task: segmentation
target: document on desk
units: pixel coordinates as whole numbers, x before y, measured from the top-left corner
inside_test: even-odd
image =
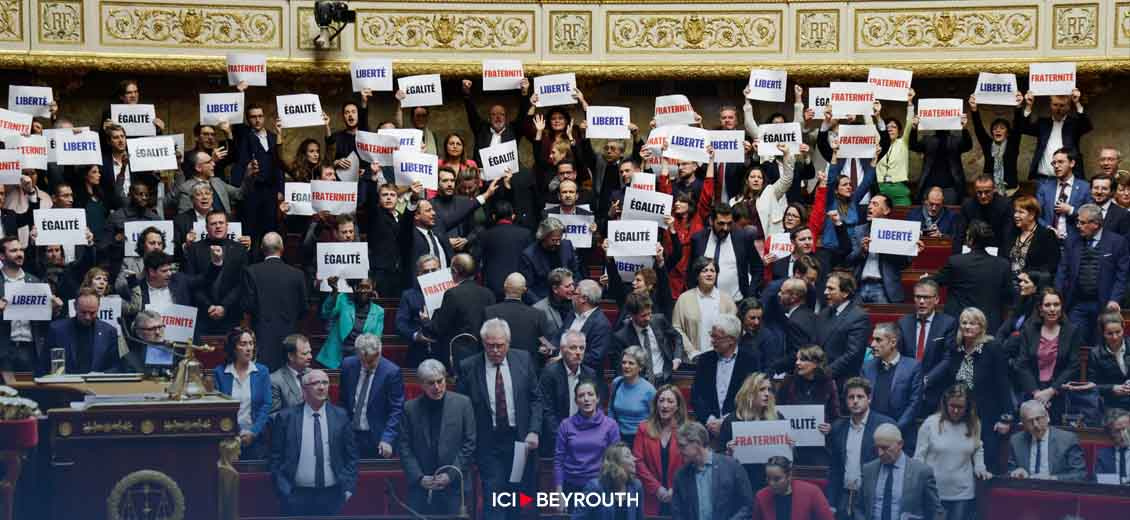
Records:
[[[527,458],[527,444],[523,441],[514,441],[514,452],[512,469],[509,481],[511,483],[520,483],[524,474]]]

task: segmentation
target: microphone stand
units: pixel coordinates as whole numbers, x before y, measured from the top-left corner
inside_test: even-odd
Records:
[[[385,480],[386,488],[386,494],[399,506],[409,513],[414,518],[421,520],[428,520],[428,518],[415,510],[402,501],[396,493],[391,480]]]
[[[473,334],[468,332],[464,332],[453,337],[449,342],[449,358],[450,370],[454,373],[458,372],[458,368],[454,360],[454,346],[457,340],[465,336],[468,337],[477,342],[478,338]]]
[[[459,475],[460,491],[460,507],[458,515],[463,518],[469,517],[465,499],[465,482],[462,471],[457,466],[451,465],[446,465],[437,468],[433,474],[433,478],[438,475],[443,471],[449,469],[453,470]],[[430,504],[432,496],[434,490],[428,490],[428,500]]]

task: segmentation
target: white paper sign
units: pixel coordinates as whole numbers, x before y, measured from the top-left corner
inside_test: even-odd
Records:
[[[743,130],[715,130],[709,132],[710,143],[714,150],[714,158],[716,164],[725,163],[744,163],[745,159],[745,150],[744,146],[745,134]]]
[[[393,74],[392,59],[366,59],[350,62],[352,91],[359,92],[367,88],[376,91],[391,91]]]
[[[1019,91],[1017,85],[1016,75],[1011,73],[1003,74],[980,72],[978,78],[977,86],[974,93],[977,105],[994,105],[1016,107],[1016,95]]]
[[[242,226],[241,222],[228,222],[227,238],[237,242],[242,234]],[[205,223],[197,221],[194,221],[193,226],[193,231],[196,235],[196,241],[198,242],[204,240],[207,236]]]
[[[791,123],[766,124],[758,126],[759,138],[758,154],[762,156],[781,156],[784,154],[777,148],[777,144],[785,144],[791,156],[796,157],[800,152],[800,145],[802,141],[802,130],[799,122],[789,122]]]
[[[629,256],[654,256],[656,252],[656,245],[658,241],[658,224],[653,221],[621,220],[608,222],[609,247],[607,254],[614,257]]]
[[[735,459],[742,464],[765,463],[773,456],[782,456],[792,460],[792,451],[788,443],[790,427],[789,422],[785,420],[775,421],[736,421],[732,423],[734,447],[733,454]]]
[[[701,128],[682,126],[672,129],[668,139],[668,148],[663,152],[663,157],[678,160],[705,163],[709,161],[709,156],[705,148],[710,139],[710,131]]]
[[[162,317],[165,327],[164,336],[166,340],[174,342],[193,342],[198,312],[196,307],[173,304],[159,305],[147,304],[146,309],[158,312]]]
[[[276,100],[280,122],[284,128],[295,128],[317,126],[325,126],[322,117],[322,110],[318,94],[294,94],[289,95],[276,96]]]
[[[771,234],[765,244],[766,252],[769,257],[770,262],[786,258],[793,253],[794,246],[789,232]],[[791,276],[792,273],[787,273]]]
[[[489,182],[506,175],[506,170],[516,174],[519,170],[519,165],[517,143],[516,139],[511,141],[502,142],[497,145],[487,147],[479,151],[483,161],[482,170],[482,179]]]
[[[618,274],[623,282],[630,283],[634,280],[635,273],[644,268],[649,268],[654,266],[654,255],[650,256],[644,256],[616,257],[614,260]]]
[[[509,482],[513,484],[521,483],[524,475],[527,461],[527,444],[523,441],[515,441],[513,450],[512,467]]]
[[[379,129],[377,135],[389,135],[398,138],[398,148],[410,148],[414,150],[419,150],[423,141],[423,134],[422,130],[413,128],[399,129],[391,128],[387,129]],[[387,165],[391,163],[382,163]]]
[[[8,109],[12,111],[27,114],[33,117],[50,117],[50,105],[53,101],[52,87],[29,86],[9,85]]]
[[[921,230],[920,223],[896,219],[875,219],[871,221],[869,251],[873,253],[890,254],[913,257],[918,255],[917,244]]]
[[[245,97],[244,92],[235,92],[233,93],[208,93],[199,95],[200,125],[216,125],[225,121],[232,124],[244,123],[244,109]]]
[[[816,88],[810,88],[808,92],[808,108],[812,108],[817,119],[822,118],[826,107],[830,104],[831,94],[831,89],[826,87],[818,87]]]
[[[387,134],[381,134],[359,130],[356,133],[356,152],[361,160],[382,165],[391,165],[393,160],[392,155],[400,146],[398,136]]]
[[[593,236],[591,227],[595,221],[593,215],[579,215],[553,214],[552,217],[562,222],[565,227],[562,238],[570,241],[575,248],[580,249],[591,248]]]
[[[319,242],[316,247],[316,270],[318,279],[327,279],[332,276],[348,279],[359,279],[368,277],[369,267],[368,244],[364,242]]]
[[[90,131],[85,131],[77,134],[67,129],[57,134],[57,147],[56,152],[59,165],[102,165],[102,156],[100,148],[100,142],[98,134]]]
[[[752,69],[750,72],[748,86],[750,91],[747,97],[750,99],[774,102],[784,102],[786,96],[787,72],[783,70]]]
[[[341,168],[335,168],[335,173],[338,179],[342,181],[356,182],[358,180],[360,169],[360,161],[356,151],[351,151],[349,155],[345,158],[348,162],[348,166]]]
[[[438,159],[436,155],[423,153],[401,148],[394,152],[395,181],[398,186],[409,186],[416,181],[420,181],[425,189],[438,190],[438,176],[437,165]]]
[[[839,159],[858,158],[874,158],[879,139],[876,129],[871,125],[840,125],[838,129],[838,140],[839,146],[838,155]]]
[[[25,137],[19,135],[19,142],[14,146],[20,152],[20,164],[22,169],[27,169],[46,170],[48,161],[48,149],[47,140],[44,135],[30,135]]]
[[[117,295],[108,295],[100,298],[100,303],[98,313],[98,319],[110,325],[120,334],[121,330],[119,320],[122,316],[122,298]],[[75,306],[77,301],[72,299],[67,301],[68,309],[68,316],[73,318],[77,315]]]
[[[789,435],[794,441],[796,447],[825,446],[825,436],[819,431],[818,426],[824,422],[824,405],[780,405],[776,408],[780,415],[786,418],[790,425],[790,431]]]
[[[124,129],[126,135],[130,137],[143,137],[156,135],[156,128],[154,124],[156,117],[154,104],[111,104],[111,121]]]
[[[911,86],[913,71],[907,70],[884,68],[871,68],[869,71],[868,82],[873,86],[875,99],[907,102],[908,92]]]
[[[140,239],[141,232],[150,227],[154,227],[163,233],[165,246],[164,252],[170,255],[174,254],[174,223],[170,220],[162,220],[160,221],[128,221],[124,223],[124,233],[125,237],[124,246],[124,252],[125,256],[134,257],[138,257],[137,248],[137,243]]]
[[[25,136],[30,135],[31,130],[32,116],[26,113],[16,112],[4,109],[0,109],[0,135],[8,135],[14,133]]]
[[[127,147],[130,157],[130,171],[136,173],[153,171],[178,170],[175,142],[171,136],[156,136],[154,137],[132,138],[127,140]]]
[[[313,180],[309,184],[312,209],[317,212],[327,211],[331,214],[338,215],[357,212],[357,182]]]
[[[500,91],[520,89],[521,83],[525,76],[522,62],[518,60],[482,60],[482,73],[483,91]]]
[[[655,101],[655,110],[654,117],[657,128],[672,125],[687,125],[695,123],[695,112],[693,107],[685,95],[676,94],[657,97]]]
[[[586,136],[591,139],[625,139],[630,138],[630,109],[626,107],[606,106],[589,106],[586,114],[588,126],[586,130]]]
[[[928,98],[920,100],[916,114],[919,119],[919,130],[958,130],[962,128],[961,120],[964,104],[964,100],[949,98]]]
[[[652,154],[651,158],[646,161],[646,165],[648,169],[657,174],[673,174],[677,171],[678,161],[674,159],[664,158],[662,155],[662,150],[672,129],[679,127],[677,126],[663,126],[652,129],[645,144],[645,148],[649,150]]]
[[[288,203],[289,207],[288,215],[313,215],[314,211],[311,202],[311,188],[309,183],[293,182],[288,182],[284,184],[284,200]]]
[[[634,173],[631,182],[631,187],[638,190],[647,191],[656,191],[656,175],[654,174],[640,171]]]
[[[625,189],[621,218],[625,220],[643,220],[656,222],[659,227],[666,228],[663,217],[672,215],[673,197],[669,194],[653,191],[640,190],[629,187]]]
[[[537,95],[537,107],[545,107],[576,104],[577,100],[573,96],[576,86],[575,72],[534,77],[534,90]]]
[[[832,114],[834,118],[843,118],[856,115],[871,115],[873,111],[874,94],[872,84],[864,82],[831,82],[830,87],[830,102],[832,106]]]
[[[399,89],[404,91],[405,97],[400,106],[407,108],[443,105],[441,76],[437,74],[421,75],[397,78]]]
[[[1097,484],[1114,485],[1121,485],[1121,481],[1119,475],[1116,473],[1095,473]]]
[[[266,65],[266,55],[238,54],[229,54],[226,58],[226,66],[229,86],[237,86],[240,81],[244,81],[249,86],[267,86]]]
[[[418,282],[425,299],[425,305],[429,316],[435,316],[435,312],[441,307],[443,297],[447,290],[455,286],[450,269],[441,269],[418,277]]]
[[[1037,96],[1064,95],[1070,95],[1076,84],[1076,64],[1072,62],[1064,62],[1060,63],[1033,63],[1029,65],[1029,92]]]
[[[51,300],[52,295],[50,285],[45,283],[5,282],[4,287],[4,297],[7,302],[3,316],[4,321],[24,320],[35,321],[50,321],[52,317]]]
[[[18,149],[2,149],[0,152],[0,185],[19,185],[22,173],[21,167],[22,163],[21,159],[22,155]]]
[[[85,233],[87,228],[86,213],[85,209],[35,209],[33,213],[34,224],[38,233],[36,242],[37,246],[56,245],[86,245]]]

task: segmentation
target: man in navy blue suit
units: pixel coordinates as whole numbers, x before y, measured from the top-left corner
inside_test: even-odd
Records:
[[[253,183],[246,193],[241,211],[244,234],[251,236],[253,244],[259,244],[261,238],[266,232],[277,230],[277,194],[283,190],[284,176],[277,160],[278,154],[278,138],[276,134],[267,130],[264,108],[255,103],[249,103],[245,111],[245,124],[230,125],[226,122],[220,123],[219,128],[225,131],[232,139],[235,157],[230,182],[233,186],[243,186],[244,181]]]
[[[379,337],[371,334],[362,334],[355,342],[356,354],[342,361],[340,380],[340,397],[351,423],[358,451],[362,457],[371,458],[378,455],[383,458],[391,458],[395,444],[404,403],[404,385],[399,366],[381,356],[382,343]]]
[[[819,429],[826,434],[826,445],[830,453],[826,493],[830,506],[837,511],[836,519],[851,519],[850,502],[861,499],[862,466],[877,457],[873,436],[878,425],[896,422],[892,418],[871,410],[872,387],[869,381],[856,376],[845,383],[845,399],[850,415],[840,418],[832,425],[822,424]]]
[[[58,319],[50,324],[47,337],[47,348],[64,348],[66,356],[66,373],[81,374],[92,372],[118,372],[121,366],[121,356],[118,349],[118,335],[116,330],[109,324],[99,319],[100,298],[92,288],[81,289],[75,304],[76,317],[72,318]],[[50,370],[48,357],[45,363],[41,363],[39,373],[46,373]]]
[[[535,302],[547,297],[550,292],[548,277],[553,268],[564,268],[572,271],[574,280],[579,281],[585,278],[579,257],[570,241],[562,238],[564,231],[564,224],[556,218],[548,217],[539,224],[535,237],[535,242],[526,247],[521,253],[519,268],[528,283],[528,298]]]
[[[1096,345],[1096,317],[1103,309],[1120,313],[1119,303],[1125,293],[1130,262],[1126,239],[1115,233],[1103,230],[1103,222],[1100,208],[1093,204],[1086,204],[1079,208],[1077,218],[1078,234],[1069,238],[1064,248],[1064,253],[1057,272],[1055,285],[1066,300],[1064,306],[1069,319],[1083,334],[1083,345]]]
[[[870,252],[870,232],[872,220],[887,218],[892,208],[890,198],[880,193],[872,197],[867,207],[867,222],[854,237],[860,239],[853,244],[852,252],[846,257],[846,264],[854,269],[854,274],[859,283],[858,294],[861,303],[902,303],[905,299],[901,279],[902,271],[910,265],[912,258],[908,256]],[[916,245],[920,253],[924,248],[924,244],[920,239]]]
[[[1086,181],[1074,175],[1074,169],[1077,159],[1076,153],[1068,148],[1059,148],[1052,157],[1051,165],[1055,174],[1055,182],[1044,182],[1038,185],[1036,196],[1042,210],[1039,220],[1040,225],[1053,228],[1062,239],[1076,234],[1075,229],[1070,226],[1070,220],[1079,207],[1086,203],[1090,196],[1090,187]]]
[[[914,358],[901,355],[898,349],[899,331],[893,323],[881,323],[876,325],[872,333],[871,350],[875,357],[863,363],[862,376],[871,382],[873,387],[872,409],[879,413],[894,418],[906,441],[907,450],[912,452],[917,434],[914,420],[917,410],[921,407],[922,391],[921,366]]]
[[[927,193],[921,206],[912,208],[907,215],[906,220],[920,222],[922,230],[922,236],[932,238],[948,238],[954,241],[956,247],[960,249],[960,221],[957,214],[945,207],[944,202],[944,195],[941,188],[934,186]]]
[[[591,280],[582,280],[576,287],[572,297],[574,310],[573,314],[565,318],[561,331],[563,333],[573,330],[581,332],[586,338],[586,351],[583,364],[601,374],[604,369],[603,364],[606,353],[611,342],[612,330],[611,324],[600,308],[600,303],[602,291],[598,283]],[[561,338],[556,338],[558,345]]]
[[[756,251],[753,233],[745,229],[734,229],[734,218],[733,209],[727,204],[717,204],[710,212],[709,227],[691,236],[692,260],[704,256],[714,259],[718,274],[717,286],[736,301],[758,295],[764,267],[760,254]],[[697,286],[697,281],[689,276],[692,271],[688,270],[687,287],[691,288]]]
[[[939,287],[932,279],[922,279],[916,283],[913,289],[915,312],[901,317],[896,323],[898,329],[897,348],[901,355],[914,359],[919,363],[922,377],[923,401],[917,413],[920,418],[925,418],[936,410],[935,404],[939,402],[945,381],[947,347],[954,345],[957,326],[957,319],[938,311]]]
[[[1113,475],[1117,477],[1119,483],[1130,484],[1130,434],[1130,411],[1115,408],[1108,410],[1104,423],[1104,428],[1113,445],[1100,448],[1097,454],[1094,472],[1097,480],[1099,475]]]
[[[282,513],[291,516],[336,514],[356,491],[358,454],[347,411],[328,403],[329,377],[323,370],[310,370],[302,378],[304,405],[284,409],[273,418],[270,428],[271,434],[270,470]],[[310,439],[304,436],[311,432]]]
[[[431,319],[427,314],[424,297],[418,283],[413,283],[411,287],[403,291],[398,305],[395,324],[397,334],[409,344],[408,361],[409,366],[417,365],[425,359],[438,357],[433,352],[433,344],[437,339],[426,335],[423,330]],[[439,259],[432,254],[426,254],[416,259],[416,275],[420,276],[439,270]]]

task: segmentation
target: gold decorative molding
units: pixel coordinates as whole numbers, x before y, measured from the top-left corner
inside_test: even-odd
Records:
[[[136,427],[132,421],[124,420],[118,420],[113,422],[91,421],[84,422],[82,426],[82,434],[88,434],[125,433],[133,433]]]
[[[155,430],[155,422],[150,419],[143,419],[140,424],[140,429],[141,433],[147,435],[152,434]]]
[[[637,11],[607,11],[606,16],[606,52],[613,54],[633,54],[678,51],[699,51],[695,54],[777,53],[782,51],[781,31],[783,15],[781,10],[745,11],[664,11],[641,14]]]
[[[1122,2],[1115,5],[1115,16],[1113,16],[1115,22],[1114,33],[1114,48],[1130,48],[1130,2]]]
[[[933,10],[921,8],[913,9],[862,9],[855,11],[856,52],[920,51],[934,49],[970,51],[987,51],[1032,50],[1038,48],[1039,9],[1038,5],[1016,6],[1002,7],[961,7]]]
[[[71,436],[73,432],[73,425],[69,422],[64,421],[58,424],[56,430],[59,436],[65,438]]]
[[[142,517],[151,518],[162,520],[181,520],[185,518],[186,506],[184,494],[179,485],[167,474],[154,470],[139,470],[128,474],[115,483],[108,496],[106,504],[107,512],[106,517],[110,520],[129,520]]]
[[[24,40],[23,19],[24,16],[22,0],[0,0],[0,42],[20,42]]]
[[[355,45],[357,51],[389,51],[442,52],[454,50],[464,52],[520,52],[531,53],[535,51],[537,11],[531,10],[500,11],[414,10],[384,10],[358,9],[355,27]]]
[[[100,26],[101,44],[109,46],[181,47],[187,49],[215,49],[223,55],[227,49],[246,49],[283,50],[283,8],[279,6],[249,5],[212,5],[200,4],[189,6],[173,3],[153,3],[107,2],[100,3]]]
[[[1058,49],[1077,49],[1096,48],[1098,44],[1098,24],[1099,4],[1066,4],[1054,6],[1054,15],[1055,27],[1052,47]]]
[[[298,41],[297,42],[297,48],[301,50],[310,51],[319,51],[326,50],[341,51],[341,37],[334,38],[326,49],[320,49],[314,46],[313,40],[318,34],[320,30],[315,20],[313,7],[299,7],[297,10],[297,20],[296,24]]]
[[[834,53],[839,52],[840,11],[835,9],[802,10],[796,11],[796,53]]]
[[[39,8],[38,41],[42,43],[59,44],[82,44],[84,40],[84,31],[85,15],[82,0],[39,0]]]
[[[162,425],[162,431],[166,433],[205,432],[213,429],[213,423],[211,419],[195,419],[193,420],[165,420]]]
[[[549,52],[553,54],[592,54],[592,13],[588,11],[551,11],[549,15],[549,26],[550,37]]]

